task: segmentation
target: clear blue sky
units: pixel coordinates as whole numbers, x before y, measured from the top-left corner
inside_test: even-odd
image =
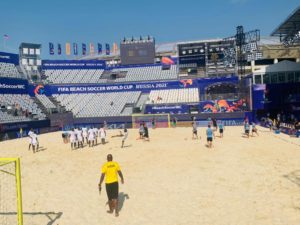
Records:
[[[233,35],[237,25],[243,25],[245,30],[260,29],[262,36],[267,36],[300,4],[299,0],[172,0],[56,0],[2,0],[0,11],[0,34],[2,40],[4,34],[9,35],[5,51],[17,53],[19,44],[23,42],[39,43],[43,45],[43,57],[53,59],[58,57],[48,55],[48,42],[61,43],[63,47],[65,42],[89,43],[93,42],[108,43],[119,42],[124,36],[129,37],[149,34],[155,37],[157,43],[215,38],[221,38]],[[0,48],[3,52],[3,44],[1,39]]]

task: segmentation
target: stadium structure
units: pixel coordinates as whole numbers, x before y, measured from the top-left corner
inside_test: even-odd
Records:
[[[21,43],[18,54],[0,52],[0,97],[1,101],[0,120],[1,139],[17,137],[20,127],[25,131],[31,128],[37,129],[40,133],[58,130],[67,127],[86,125],[97,126],[106,122],[110,128],[133,127],[133,117],[141,117],[135,123],[144,120],[150,121],[154,118],[163,120],[175,118],[183,124],[195,117],[199,125],[208,118],[222,119],[227,125],[241,124],[246,116],[254,121],[267,114],[274,116],[279,112],[288,112],[299,118],[300,104],[300,63],[299,38],[300,8],[298,8],[267,38],[261,37],[258,30],[244,32],[242,25],[237,28],[235,36],[218,39],[157,44],[152,37],[124,39],[120,41],[120,51],[110,55],[91,55],[72,60],[46,60],[41,58],[41,44]],[[296,29],[290,23],[297,24]]]

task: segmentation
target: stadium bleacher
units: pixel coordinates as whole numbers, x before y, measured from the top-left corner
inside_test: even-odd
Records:
[[[0,118],[1,122],[16,122],[23,121],[38,120],[42,120],[46,118],[46,116],[37,105],[29,96],[30,95],[12,94],[0,94],[0,101],[1,111]]]
[[[67,94],[53,95],[61,105],[66,107],[66,110],[71,111],[75,117],[82,117],[80,118],[89,117],[99,117],[110,116],[131,115],[132,111],[128,110],[127,106],[125,110],[125,105],[132,105],[136,104],[141,94],[141,91],[134,91],[130,92],[112,92],[108,93],[86,94]]]
[[[17,78],[22,78],[21,74],[18,71],[15,65],[11,63],[0,62],[0,77],[4,77]]]
[[[189,88],[185,89],[180,89],[160,90],[154,90],[150,92],[149,99],[146,104],[157,104],[176,103],[186,103],[199,102],[199,95],[198,88]]]
[[[73,70],[67,69],[56,69],[52,70],[44,70],[44,74],[46,78],[49,83],[99,83],[104,81],[100,79],[102,74],[104,70],[98,69],[99,70],[91,69],[71,69]]]

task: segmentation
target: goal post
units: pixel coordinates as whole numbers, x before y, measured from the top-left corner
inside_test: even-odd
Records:
[[[0,158],[0,224],[3,225],[15,224],[19,225],[23,225],[22,197],[21,183],[21,179],[20,158]]]
[[[132,128],[139,128],[140,124],[142,123],[146,123],[148,127],[153,127],[153,122],[155,126],[155,128],[169,128],[170,126],[170,114],[132,114]]]

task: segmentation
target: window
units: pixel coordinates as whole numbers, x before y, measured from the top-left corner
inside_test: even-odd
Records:
[[[285,75],[285,73],[278,73],[278,81],[279,83],[283,83],[286,82]]]
[[[294,72],[289,72],[287,75],[288,82],[291,83],[295,81],[295,79]]]
[[[295,82],[300,82],[300,72],[295,72]]]
[[[255,75],[255,84],[261,84],[261,75]]]
[[[277,77],[277,73],[273,73],[269,75],[271,75],[271,82],[269,83],[277,83],[278,82]]]
[[[269,78],[269,74],[264,74],[263,77],[263,83],[266,84],[270,83]]]

